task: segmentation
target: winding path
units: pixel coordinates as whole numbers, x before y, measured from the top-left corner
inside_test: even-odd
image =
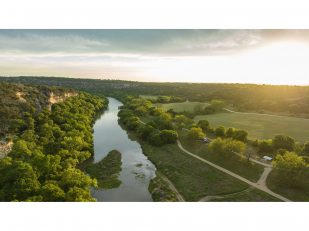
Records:
[[[252,182],[245,178],[226,169],[213,163],[194,154],[185,149],[181,144],[179,140],[177,140],[178,147],[185,153],[209,165],[231,176],[248,184],[253,187],[254,187],[271,195],[283,201],[287,202],[291,202],[292,201],[270,190],[266,185],[266,181],[267,177],[271,170],[271,167],[265,167],[264,171],[261,176],[257,183]]]

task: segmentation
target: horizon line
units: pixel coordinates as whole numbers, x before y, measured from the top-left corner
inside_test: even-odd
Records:
[[[63,76],[48,76],[40,75],[30,76],[26,75],[12,76],[7,76],[1,75],[0,78],[19,78],[23,77],[28,78],[65,78],[69,79],[88,80],[98,80],[117,81],[129,82],[146,83],[174,83],[199,84],[229,84],[248,85],[259,85],[278,86],[282,86],[309,87],[309,84],[303,84],[305,85],[299,84],[278,84],[260,83],[246,82],[248,83],[230,82],[188,82],[184,81],[180,82],[175,82],[161,81],[163,82],[155,81],[139,81],[133,80],[115,79],[109,78],[91,77],[87,77],[83,78],[83,77]]]

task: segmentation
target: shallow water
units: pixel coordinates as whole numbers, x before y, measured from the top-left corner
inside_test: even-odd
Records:
[[[95,123],[94,126],[94,161],[98,162],[107,155],[109,151],[116,149],[122,154],[122,170],[119,178],[123,183],[117,188],[105,190],[106,189],[94,189],[91,194],[99,201],[136,201],[134,202],[152,201],[151,195],[148,190],[149,181],[155,176],[155,167],[147,158],[143,153],[139,143],[135,141],[130,140],[127,133],[118,123],[118,107],[123,104],[114,98],[109,98],[109,107]]]

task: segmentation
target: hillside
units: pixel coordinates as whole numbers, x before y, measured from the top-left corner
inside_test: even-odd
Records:
[[[192,101],[206,102],[215,99],[221,99],[233,106],[235,110],[239,111],[266,112],[271,112],[277,114],[283,114],[302,117],[309,117],[309,86],[282,86],[268,85],[246,84],[226,84],[204,83],[162,83],[140,82],[113,80],[87,79],[80,79],[53,77],[0,77],[0,81],[56,86],[71,87],[76,89],[83,90],[90,92],[103,93],[111,95],[127,93],[127,94],[138,95],[144,94],[151,95],[167,95],[180,96]]]

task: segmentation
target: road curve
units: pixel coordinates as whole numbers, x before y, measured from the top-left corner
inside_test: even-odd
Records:
[[[266,187],[265,180],[263,182],[261,179],[262,177],[260,179],[257,183],[252,182],[245,178],[226,169],[213,163],[194,154],[185,149],[181,144],[179,140],[177,140],[178,147],[185,153],[209,165],[227,174],[244,182],[250,185],[275,197],[283,201],[287,202],[291,202],[292,201],[288,199],[276,193],[275,193]],[[266,167],[262,175],[264,180],[264,176],[265,178],[266,179],[270,171],[268,173],[268,169],[267,172],[266,171],[267,168]]]

